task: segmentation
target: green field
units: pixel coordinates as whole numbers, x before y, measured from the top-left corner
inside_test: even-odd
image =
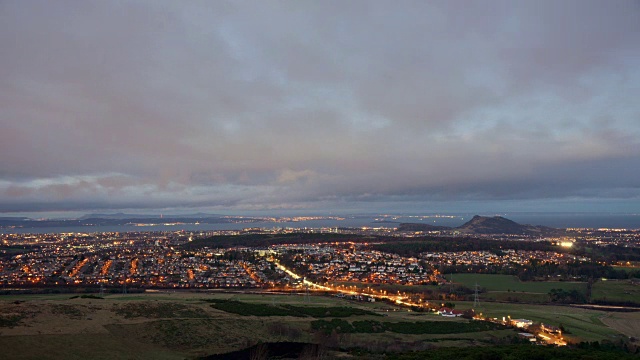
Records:
[[[618,266],[614,266],[612,267],[616,270],[622,270],[628,273],[632,273],[635,272],[640,271],[640,267],[632,267]]]
[[[454,283],[459,283],[473,289],[476,283],[481,287],[489,291],[512,292],[538,293],[543,294],[548,294],[551,289],[561,289],[569,291],[576,290],[586,294],[587,284],[584,282],[559,282],[551,281],[541,282],[537,281],[523,282],[519,280],[516,276],[508,275],[482,274],[453,274],[452,278]],[[449,274],[446,279],[450,279]]]
[[[544,304],[549,303],[550,299],[549,295],[544,293],[518,292],[492,291],[488,292],[479,294],[481,300],[486,301],[510,302],[515,303],[529,303]]]
[[[565,306],[538,305],[528,304],[517,304],[482,302],[476,311],[481,312],[484,316],[501,319],[509,316],[513,319],[522,318],[559,327],[561,325],[570,332],[566,337],[574,337],[578,340],[591,341],[614,340],[620,338],[620,334],[614,330],[605,325],[600,319],[614,315],[603,311],[597,311]],[[464,309],[472,307],[473,303],[469,302],[458,302],[456,308]],[[614,316],[625,316],[622,314],[617,314]]]
[[[592,301],[596,302],[600,301],[623,302],[635,303],[640,304],[640,285],[635,285],[629,280],[609,280],[605,281],[598,281],[592,285]]]
[[[492,301],[534,303],[550,303],[549,292],[553,289],[562,289],[567,291],[576,290],[585,295],[587,290],[587,283],[583,282],[538,281],[524,282],[520,281],[516,276],[508,275],[484,274],[455,274],[446,276],[447,280],[452,278],[454,283],[474,289],[476,283],[486,291],[480,294],[482,299]],[[332,285],[343,285],[347,288],[353,286],[359,289],[372,289],[376,291],[380,291],[384,290],[392,293],[401,292],[411,293],[432,292],[435,294],[442,292],[448,293],[448,285],[439,286],[429,285],[372,284],[366,284],[354,282],[336,282]]]

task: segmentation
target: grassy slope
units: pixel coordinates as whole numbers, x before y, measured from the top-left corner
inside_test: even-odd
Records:
[[[318,341],[310,331],[311,318],[275,317],[242,317],[214,309],[209,304],[199,300],[213,298],[270,304],[290,304],[300,306],[351,306],[376,311],[388,310],[391,306],[381,303],[357,303],[330,297],[311,297],[310,303],[302,296],[294,295],[159,293],[135,295],[108,295],[105,300],[87,299],[73,299],[59,295],[43,299],[37,296],[20,296],[24,303],[14,304],[16,297],[0,297],[0,312],[11,313],[36,309],[33,316],[25,317],[23,325],[15,328],[0,328],[0,345],[6,358],[26,359],[43,357],[64,359],[85,358],[91,353],[91,358],[149,358],[172,359],[237,350],[260,341],[285,341],[293,338],[297,341]],[[610,339],[617,333],[599,322],[604,313],[598,311],[561,307],[482,303],[482,310],[488,315],[499,317],[506,315],[547,322],[553,325],[562,324],[576,335],[588,340]],[[408,335],[391,333],[346,335],[340,339],[342,346],[358,346],[385,351],[395,346],[405,350],[429,344],[440,346],[465,346],[513,335],[512,329],[464,334]],[[414,321],[464,321],[457,319],[448,319],[436,315],[401,310],[385,312],[385,318],[369,315],[348,317],[348,321],[369,320],[391,322]],[[144,317],[118,315],[117,309],[130,308],[131,303],[146,310]],[[75,306],[83,315],[77,317],[74,312],[57,310]],[[167,312],[169,304],[180,307],[181,311]],[[459,308],[471,307],[469,303],[459,304]]]
[[[108,334],[75,334],[71,335],[48,335],[26,336],[0,336],[0,346],[3,359],[84,359],[159,359],[163,360],[184,359],[184,354],[167,349],[159,346]]]
[[[493,303],[481,303],[477,310],[485,316],[499,318],[510,316],[512,319],[521,318],[527,319],[555,326],[563,325],[571,333],[568,337],[574,336],[578,340],[592,341],[611,340],[615,339],[619,336],[619,332],[609,327],[603,323],[602,319],[608,316],[607,312],[590,310],[565,306]],[[472,307],[472,303],[466,302],[459,302],[458,307],[463,309]]]

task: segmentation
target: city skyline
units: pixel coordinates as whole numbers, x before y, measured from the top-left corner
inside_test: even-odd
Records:
[[[124,209],[142,213],[187,213],[201,211],[234,214],[252,212],[284,213],[554,211],[640,212],[640,46],[640,4],[636,1],[498,1],[488,4],[474,1],[436,2],[252,2],[180,3],[171,1],[99,2],[40,2],[6,1],[0,5],[0,172],[0,216],[12,214],[115,212]]]

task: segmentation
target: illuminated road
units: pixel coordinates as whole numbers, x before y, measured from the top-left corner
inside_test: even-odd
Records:
[[[313,282],[303,278],[281,264],[275,259],[271,259],[278,269],[282,270],[292,278],[295,279],[303,279],[303,284],[309,287],[316,289],[328,291],[332,291],[344,294],[355,295],[360,295],[378,299],[385,299],[393,301],[396,304],[411,307],[423,307],[428,305],[428,303],[414,303],[408,300],[406,296],[396,295],[385,295],[363,292],[365,291],[345,290],[335,287],[324,286]],[[538,332],[536,335],[545,342],[549,344],[554,344],[559,346],[563,346],[567,344],[562,337],[543,332]],[[484,320],[477,316],[476,320]]]
[[[327,291],[333,291],[344,294],[365,296],[373,298],[391,300],[397,304],[411,307],[414,306],[421,307],[429,304],[427,303],[423,304],[413,303],[407,300],[407,296],[393,295],[385,295],[368,293],[361,291],[349,290],[345,290],[335,287],[330,287],[318,284],[303,278],[303,284],[312,288]],[[281,264],[277,260],[273,259],[271,261],[275,264],[277,268],[283,271],[294,279],[301,279],[302,277]]]
[[[283,271],[293,278],[296,279],[300,279],[301,277],[284,266],[274,259],[272,262],[276,265],[276,267]],[[317,284],[310,281],[306,279],[303,279],[303,284],[314,288],[323,290],[334,291],[332,288]]]

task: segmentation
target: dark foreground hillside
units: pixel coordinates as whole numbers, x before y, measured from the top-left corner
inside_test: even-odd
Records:
[[[528,344],[513,346],[509,344],[524,342],[518,336],[518,330],[487,322],[443,317],[433,313],[416,312],[381,301],[373,303],[342,299],[331,296],[307,296],[294,294],[272,294],[165,292],[136,294],[112,294],[104,296],[71,296],[67,294],[14,295],[0,296],[0,346],[2,359],[199,359],[408,359],[528,359],[526,353],[536,354],[536,359],[562,359],[589,354],[591,359],[626,359],[637,350],[638,342],[629,339],[639,335],[640,328],[627,326],[629,322],[640,323],[639,313],[609,314],[599,311],[552,306],[510,305],[509,314],[536,319],[546,315],[555,323],[563,323],[577,343],[582,339],[590,340],[589,349],[573,348],[554,349]],[[459,302],[460,309],[467,305]]]

